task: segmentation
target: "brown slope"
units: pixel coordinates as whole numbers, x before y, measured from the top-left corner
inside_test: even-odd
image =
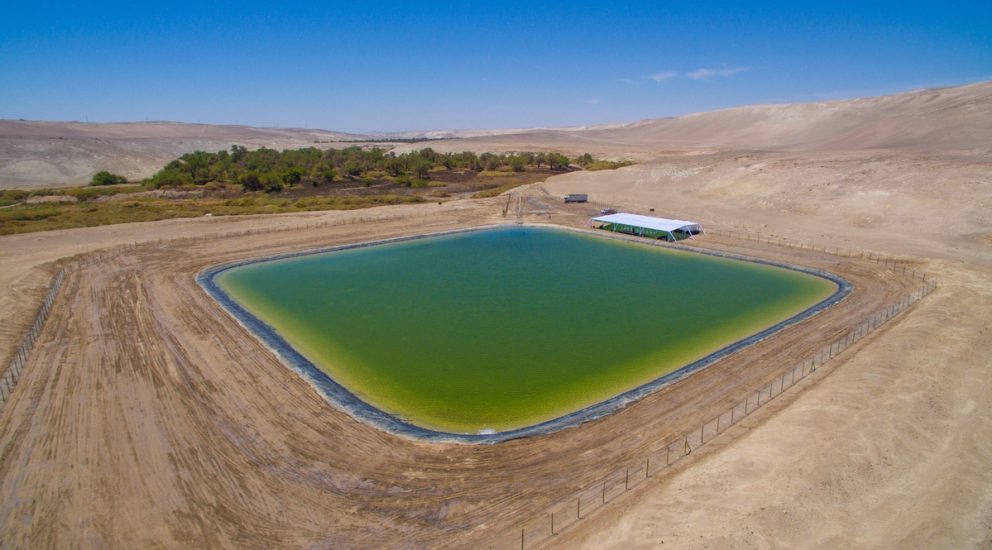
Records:
[[[343,133],[309,129],[255,128],[246,126],[193,124],[165,122],[119,123],[90,123],[0,120],[0,187],[41,187],[87,183],[94,172],[109,170],[134,180],[148,177],[166,163],[183,154],[197,150],[216,151],[238,144],[250,147],[291,148],[311,146],[318,142],[325,142],[362,137]]]
[[[634,141],[667,142],[676,144],[725,148],[807,150],[855,150],[870,149],[937,150],[987,148],[992,144],[992,83],[982,83],[959,87],[923,90],[889,96],[819,103],[749,106],[648,122],[624,128],[590,133],[598,138]]]
[[[820,150],[833,151],[873,150],[934,151],[966,150],[988,153],[992,148],[992,81],[963,86],[915,91],[887,96],[816,103],[747,106],[670,118],[648,120],[625,125],[581,130],[539,130],[464,140],[452,145],[471,149],[527,147],[559,148],[569,151],[585,150],[620,153],[625,150],[636,157],[663,149],[695,149],[802,151]]]
[[[99,139],[111,140],[120,139],[174,139],[229,140],[233,139],[280,140],[330,140],[351,139],[362,137],[352,134],[315,129],[287,128],[264,128],[236,125],[193,124],[174,122],[148,122],[92,123],[73,121],[65,122],[11,120],[0,120],[0,137],[7,138]]]

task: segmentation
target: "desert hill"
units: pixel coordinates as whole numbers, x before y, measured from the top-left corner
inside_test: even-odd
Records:
[[[675,150],[824,151],[880,150],[921,152],[956,151],[989,154],[992,149],[992,81],[962,86],[921,90],[887,96],[813,103],[754,105],[668,118],[646,120],[629,124],[575,129],[537,129],[516,133],[475,137],[457,142],[439,144],[435,149],[542,149],[557,148],[571,152],[588,152],[600,156],[629,156],[644,161],[659,152]],[[400,150],[413,148],[405,144]]]
[[[587,136],[602,140],[730,149],[812,150],[844,150],[887,149],[920,151],[973,149],[977,147],[992,148],[992,83],[981,83],[960,87],[924,90],[888,96],[818,103],[749,106],[638,123],[619,128],[587,132]]]
[[[320,143],[359,139],[364,136],[320,130],[175,123],[170,122],[109,123],[58,122],[0,120],[0,187],[39,187],[87,183],[94,172],[106,169],[135,180],[149,176],[167,162],[183,154],[197,150],[216,151],[238,144],[253,148],[265,146],[279,149],[311,146]]]
[[[922,90],[887,96],[815,103],[746,106],[709,112],[623,124],[551,129],[449,130],[363,135],[309,129],[259,128],[245,126],[193,124],[169,122],[115,123],[50,122],[0,120],[0,187],[36,187],[85,183],[98,170],[110,170],[134,179],[146,177],[175,157],[196,150],[217,151],[238,143],[249,147],[292,148],[371,138],[456,138],[429,144],[439,151],[558,150],[573,154],[588,152],[601,157],[649,160],[660,153],[714,151],[898,151],[924,153],[951,152],[983,156],[992,154],[992,81],[956,87]],[[396,148],[397,153],[422,148],[423,143],[403,143]]]

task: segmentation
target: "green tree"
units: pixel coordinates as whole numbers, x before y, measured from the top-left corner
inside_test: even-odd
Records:
[[[547,160],[549,167],[553,170],[562,170],[567,168],[570,163],[570,159],[564,155],[557,153],[551,153],[547,155]]]
[[[240,183],[245,191],[259,191],[265,188],[262,183],[258,174],[254,172],[250,172],[242,175],[240,178]]]
[[[361,165],[357,159],[350,159],[344,162],[343,169],[348,176],[353,178],[359,176],[363,170]]]
[[[337,176],[336,170],[333,168],[327,168],[320,172],[319,176],[313,179],[312,183],[314,187],[324,183],[332,183]]]
[[[235,163],[240,163],[248,156],[248,151],[246,147],[239,145],[232,145],[231,150],[231,160]]]
[[[153,175],[147,182],[154,188],[169,187],[178,187],[193,184],[193,180],[189,173],[180,168],[168,167]]]
[[[431,168],[433,167],[433,163],[422,156],[414,157],[409,160],[409,168],[417,177],[422,179],[427,177]]]
[[[482,166],[478,156],[474,152],[468,151],[463,152],[455,155],[455,165],[459,167],[478,172]]]
[[[268,172],[260,175],[260,181],[264,189],[267,193],[280,192],[284,189],[283,178],[273,172]]]
[[[95,186],[127,183],[127,179],[125,177],[105,171],[101,171],[94,174],[89,185]]]
[[[492,171],[497,169],[500,165],[500,160],[498,156],[494,154],[486,152],[481,155],[479,159],[484,169],[488,171]]]
[[[292,185],[300,183],[303,177],[304,173],[303,169],[297,166],[293,166],[285,171],[282,176],[282,181],[288,185]]]
[[[396,177],[402,175],[406,170],[406,164],[404,160],[393,155],[385,159],[384,164],[385,169],[390,176]]]

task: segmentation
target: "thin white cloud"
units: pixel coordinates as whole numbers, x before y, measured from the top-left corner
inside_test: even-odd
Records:
[[[677,77],[679,73],[675,71],[664,71],[662,72],[657,72],[648,75],[645,77],[658,83]]]
[[[639,86],[645,81],[653,81],[656,83],[661,83],[676,79],[690,79],[700,81],[706,81],[733,77],[733,76],[743,72],[749,71],[752,67],[734,67],[722,66],[720,67],[714,67],[700,68],[693,71],[684,73],[677,71],[662,71],[644,75],[638,78],[618,78],[617,81],[629,86]]]
[[[690,79],[697,80],[711,80],[717,78],[728,78],[740,73],[744,72],[750,69],[750,67],[722,67],[718,68],[701,68],[686,74]]]

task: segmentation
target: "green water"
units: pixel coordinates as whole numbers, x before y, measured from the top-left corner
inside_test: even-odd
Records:
[[[820,278],[780,268],[608,240],[592,236],[539,228],[503,228],[264,262],[221,272],[216,281],[233,298],[269,325],[312,362],[367,403],[420,426],[450,432],[473,433],[485,428],[504,430],[535,424],[594,404],[645,383],[801,311],[832,294],[837,285]]]

